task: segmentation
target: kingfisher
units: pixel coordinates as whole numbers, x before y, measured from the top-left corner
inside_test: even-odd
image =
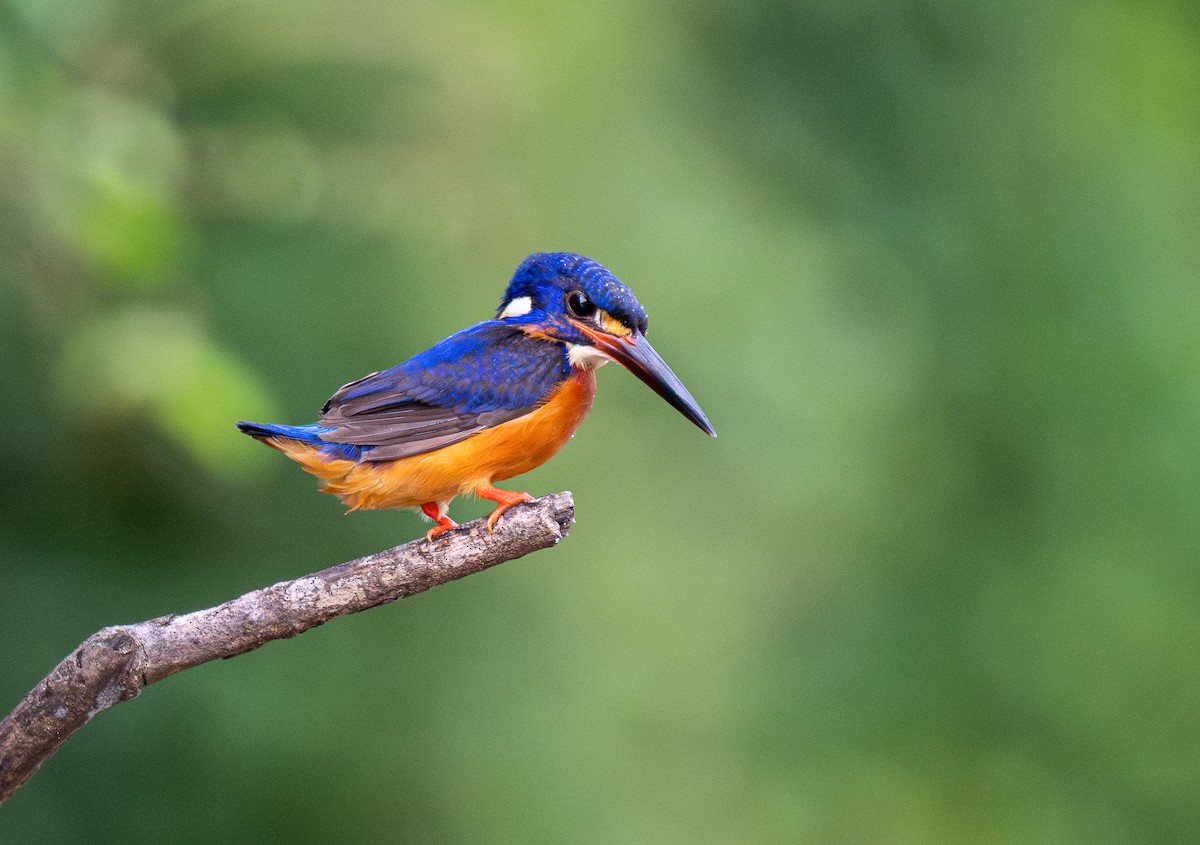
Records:
[[[352,510],[401,508],[418,510],[437,524],[426,534],[428,541],[458,526],[447,514],[452,498],[470,493],[497,503],[486,522],[489,533],[509,507],[532,500],[531,495],[492,486],[543,464],[568,441],[593,405],[596,369],[609,361],[619,362],[707,434],[716,437],[715,430],[692,396],[646,339],[647,314],[628,287],[598,262],[574,253],[552,252],[531,254],[518,266],[503,296],[495,319],[484,321],[456,333],[402,363],[343,385],[324,405],[316,423],[295,426],[237,421],[239,430],[280,451],[325,482],[320,489],[337,497]]]

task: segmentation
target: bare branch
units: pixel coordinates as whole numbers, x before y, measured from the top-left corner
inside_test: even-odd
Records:
[[[415,541],[296,579],[254,591],[215,607],[179,616],[167,616],[130,625],[105,628],[90,637],[43,679],[0,724],[0,804],[13,794],[64,741],[99,712],[138,695],[143,688],[179,671],[219,658],[234,657],[276,639],[289,638],[334,618],[388,603],[556,544],[574,522],[573,496],[566,491],[511,508],[490,535],[480,519],[429,542]]]

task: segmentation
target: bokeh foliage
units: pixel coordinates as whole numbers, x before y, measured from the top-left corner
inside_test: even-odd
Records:
[[[710,443],[626,373],[605,369],[595,412],[563,454],[519,482],[525,490],[574,490],[581,522],[557,550],[157,686],[81,731],[0,813],[3,842],[257,841],[686,843],[1183,842],[1200,840],[1200,495],[1200,16],[1183,2],[748,2],[725,4],[84,0],[0,0],[0,383],[8,444],[0,500],[0,700],[13,703],[77,642],[100,626],[197,608],[418,535],[423,527],[409,514],[340,514],[297,469],[233,430],[235,418],[306,422],[333,388],[489,315],[512,268],[530,250],[571,249],[597,257],[633,286],[651,314],[651,337],[704,406],[722,436]]]

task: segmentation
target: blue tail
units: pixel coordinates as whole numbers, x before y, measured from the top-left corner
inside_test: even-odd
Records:
[[[242,421],[237,421],[236,426],[242,432],[254,437],[281,437],[309,443],[324,445],[319,436],[322,427],[316,424],[312,424],[301,426],[293,426],[278,424],[264,424]]]
[[[294,426],[279,424],[263,424],[244,421],[237,421],[236,426],[242,432],[256,438],[272,437],[289,439],[321,447],[321,451],[331,457],[349,460],[359,460],[363,452],[371,448],[354,445],[331,442],[323,440],[320,435],[333,430],[315,423],[299,426]]]

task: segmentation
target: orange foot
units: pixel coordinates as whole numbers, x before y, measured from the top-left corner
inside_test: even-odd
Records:
[[[427,516],[436,521],[437,525],[428,531],[426,537],[427,541],[431,541],[438,536],[446,531],[458,527],[458,525],[442,511],[441,506],[437,503],[432,502],[421,505],[422,512]]]
[[[503,513],[516,504],[533,501],[533,497],[527,493],[502,490],[486,484],[479,484],[474,489],[475,495],[494,501],[499,504],[488,517],[487,526],[489,533],[493,533],[495,524]]]

